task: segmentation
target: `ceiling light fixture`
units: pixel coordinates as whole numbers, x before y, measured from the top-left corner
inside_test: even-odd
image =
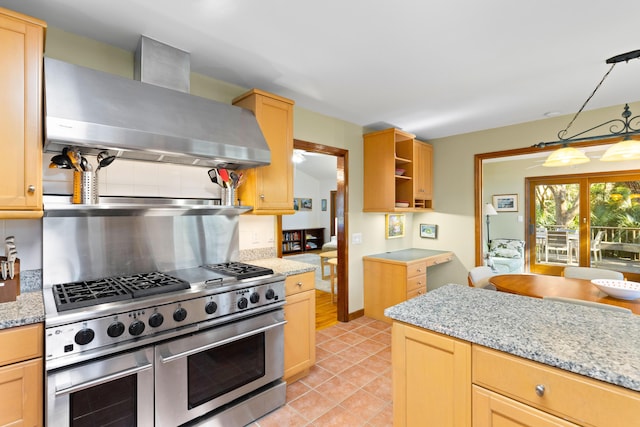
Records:
[[[640,57],[640,49],[608,58],[605,63],[612,65],[566,127],[557,134],[559,141],[543,142],[534,145],[533,147],[545,147],[559,145],[564,146],[550,154],[542,166],[553,167],[575,165],[591,161],[582,151],[570,146],[572,143],[622,137],[621,141],[610,147],[601,158],[602,161],[619,161],[640,159],[640,141],[633,140],[631,136],[640,135],[640,115],[633,117],[628,105],[625,104],[621,119],[613,119],[571,136],[566,136],[569,129],[611,72],[617,63],[632,60]],[[608,127],[609,134],[587,137],[583,135],[603,127]]]

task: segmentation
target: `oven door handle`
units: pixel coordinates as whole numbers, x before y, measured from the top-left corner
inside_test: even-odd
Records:
[[[274,324],[259,328],[218,341],[206,345],[173,355],[167,356],[160,356],[160,361],[163,363],[169,363],[175,360],[195,354],[216,347],[262,332],[281,326],[288,322],[285,320]]]
[[[137,366],[91,380],[72,386],[60,389],[56,389],[55,394],[57,396],[69,394],[104,383],[121,378],[147,370],[152,369],[152,363],[146,363],[145,365]]]

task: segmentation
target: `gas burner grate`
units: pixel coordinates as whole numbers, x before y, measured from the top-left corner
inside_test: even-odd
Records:
[[[274,274],[274,270],[267,268],[248,264],[237,262],[226,262],[228,263],[211,264],[205,265],[205,268],[215,271],[221,274],[228,275],[240,280],[258,277],[267,275]]]
[[[58,312],[105,303],[125,300],[190,288],[190,283],[159,272],[152,272],[127,276],[106,278],[90,281],[84,281],[53,285],[53,295]]]

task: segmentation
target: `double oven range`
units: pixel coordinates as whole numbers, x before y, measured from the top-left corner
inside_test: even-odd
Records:
[[[140,200],[114,203],[111,209],[57,205],[51,197],[43,222],[43,290],[46,314],[45,343],[46,389],[46,418],[48,426],[180,426],[184,425],[243,426],[285,403],[285,384],[282,380],[284,340],[284,277],[266,268],[230,261],[237,253],[237,212],[221,208],[165,210],[139,206]]]

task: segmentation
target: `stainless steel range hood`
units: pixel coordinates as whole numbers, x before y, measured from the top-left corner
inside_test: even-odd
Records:
[[[270,163],[270,151],[254,115],[248,110],[140,81],[132,80],[78,66],[49,58],[45,58],[45,98],[46,120],[45,151],[60,153],[65,146],[79,146],[83,154],[95,155],[102,150],[111,150],[121,158],[182,164],[240,169],[266,165]]]

